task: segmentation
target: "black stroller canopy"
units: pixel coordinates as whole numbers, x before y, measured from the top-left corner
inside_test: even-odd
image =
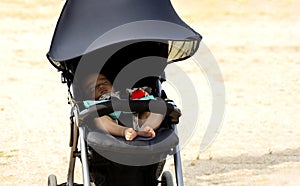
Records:
[[[197,33],[181,20],[173,8],[169,0],[116,0],[112,1],[98,0],[67,0],[62,11],[53,36],[51,46],[47,56],[54,66],[61,69],[60,62],[70,60],[84,55],[110,45],[127,41],[156,41],[168,44],[168,61],[177,61],[185,59],[193,55],[198,48],[201,39],[201,35]]]

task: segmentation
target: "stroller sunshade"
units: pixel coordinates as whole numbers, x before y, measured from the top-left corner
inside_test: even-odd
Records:
[[[59,69],[63,68],[59,63],[70,60],[111,45],[127,41],[155,41],[168,44],[168,61],[177,61],[185,59],[193,55],[197,49],[202,37],[181,20],[173,8],[169,0],[133,0],[119,1],[69,0],[66,3],[62,11],[55,30],[47,57],[54,66]]]

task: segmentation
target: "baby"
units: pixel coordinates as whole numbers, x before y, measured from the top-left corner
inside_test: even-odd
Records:
[[[135,137],[139,136],[146,137],[150,137],[155,138],[155,131],[160,125],[163,119],[163,115],[149,112],[143,112],[138,115],[138,123],[140,127],[138,131],[128,127],[120,125],[111,117],[106,115],[94,119],[95,124],[98,128],[111,134],[112,135],[125,137],[125,139],[130,141],[134,139]],[[105,75],[101,74],[94,73],[89,75],[85,79],[84,88],[89,100],[90,99],[100,101],[106,98],[106,95],[110,94],[115,92],[115,91],[110,81],[106,77]],[[147,94],[145,92],[145,97]]]

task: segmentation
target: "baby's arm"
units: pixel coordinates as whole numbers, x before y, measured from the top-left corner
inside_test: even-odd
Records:
[[[103,117],[95,118],[94,121],[95,123],[98,128],[114,136],[120,136],[125,137],[126,140],[133,140],[136,136],[137,135],[135,131],[131,128],[126,127],[119,125],[112,119],[108,116],[101,116]]]

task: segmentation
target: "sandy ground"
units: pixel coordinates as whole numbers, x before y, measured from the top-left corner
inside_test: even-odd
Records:
[[[296,0],[276,1],[241,0],[237,1],[197,0],[173,0],[174,7],[185,21],[204,36],[203,42],[209,49],[215,58],[222,73],[226,99],[225,104],[226,109],[221,128],[215,141],[203,152],[199,152],[199,147],[211,113],[208,108],[210,104],[209,90],[203,70],[185,66],[189,76],[200,79],[195,86],[199,92],[199,105],[201,105],[198,126],[187,144],[183,145],[181,150],[185,185],[300,185],[300,163],[300,98],[299,94],[300,90],[300,2]],[[0,175],[1,185],[47,185],[47,176],[52,173],[56,174],[60,183],[66,181],[69,151],[68,145],[69,135],[69,110],[66,85],[60,84],[60,75],[47,61],[45,55],[48,51],[54,28],[64,1],[39,1],[3,0],[0,2],[1,58],[0,79],[1,83],[0,92]],[[172,159],[170,159],[164,169],[173,171]],[[77,170],[78,179],[80,183],[80,171]],[[187,122],[180,125],[189,127]]]

